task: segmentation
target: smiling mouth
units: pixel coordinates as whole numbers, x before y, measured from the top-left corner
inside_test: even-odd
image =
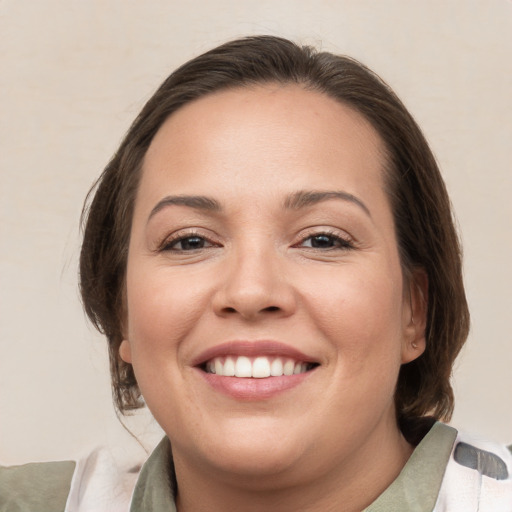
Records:
[[[225,377],[251,378],[260,379],[296,375],[306,373],[319,366],[318,363],[299,361],[290,358],[261,356],[254,357],[240,356],[227,356],[225,357],[215,357],[201,365],[201,369],[207,373]]]

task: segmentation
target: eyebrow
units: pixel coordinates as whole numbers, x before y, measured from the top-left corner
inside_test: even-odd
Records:
[[[157,213],[165,207],[173,205],[184,206],[196,209],[208,211],[218,212],[222,210],[220,203],[214,199],[206,196],[196,196],[181,195],[177,196],[168,196],[159,201],[152,210],[148,217],[148,221]]]
[[[341,191],[299,191],[292,194],[285,199],[284,206],[287,209],[302,209],[326,201],[334,199],[350,202],[359,206],[371,219],[371,213],[367,206],[357,197],[349,193]],[[158,202],[149,214],[148,221],[157,213],[166,207],[174,205],[183,206],[206,211],[217,212],[222,211],[222,206],[218,201],[210,197],[204,196],[196,196],[180,195],[178,196],[167,196]]]
[[[321,202],[334,199],[351,202],[359,207],[371,218],[371,214],[369,209],[362,200],[351,194],[343,191],[298,191],[287,198],[284,204],[286,209],[299,209],[315,205]]]

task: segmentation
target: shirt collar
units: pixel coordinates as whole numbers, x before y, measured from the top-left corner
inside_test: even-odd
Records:
[[[399,475],[387,489],[367,508],[362,512],[388,512],[392,510],[398,512],[433,512],[436,503],[441,485],[457,434],[455,429],[437,421],[418,445]]]
[[[174,465],[172,457],[171,444],[166,436],[158,445],[153,452],[142,468],[133,493],[130,512],[176,512],[175,499],[175,495],[176,483],[174,473]]]

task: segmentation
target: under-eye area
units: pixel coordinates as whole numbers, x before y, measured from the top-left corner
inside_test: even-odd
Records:
[[[271,356],[273,357],[261,356],[254,357],[242,356],[228,356],[224,357],[216,357],[205,362],[198,366],[207,373],[214,374],[225,377],[254,378],[264,378],[296,375],[311,371],[318,367],[319,363],[295,360],[290,358]]]

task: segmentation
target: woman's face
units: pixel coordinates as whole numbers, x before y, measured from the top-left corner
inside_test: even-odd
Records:
[[[358,460],[396,428],[393,398],[400,365],[419,356],[423,346],[422,318],[417,318],[416,295],[403,280],[391,210],[383,184],[384,150],[378,134],[358,113],[322,94],[293,86],[270,85],[220,92],[192,102],[173,114],[160,129],[147,152],[135,205],[127,268],[127,326],[120,352],[124,360],[131,362],[147,405],[170,438],[177,465],[193,464],[205,471],[213,469],[241,475],[273,475],[300,472],[328,472],[336,465]]]

